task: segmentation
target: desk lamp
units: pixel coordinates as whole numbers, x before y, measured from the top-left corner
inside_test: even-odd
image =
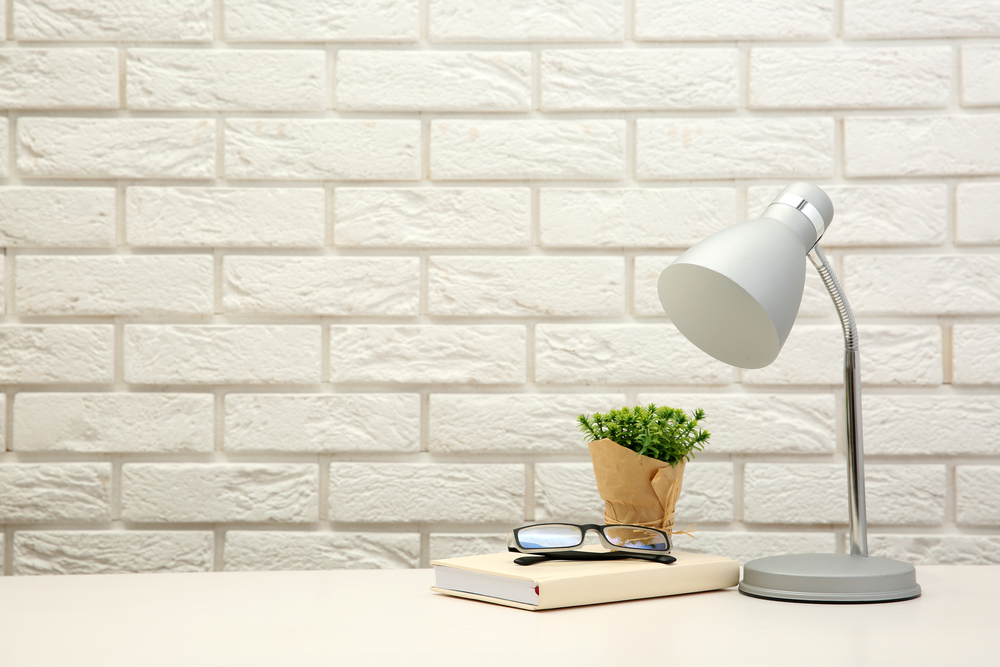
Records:
[[[682,334],[703,351],[728,364],[749,369],[765,367],[776,359],[793,325],[802,296],[807,256],[816,267],[836,306],[844,332],[847,454],[851,554],[792,554],[762,558],[746,562],[739,590],[746,595],[781,600],[840,603],[883,602],[910,599],[921,595],[912,564],[867,555],[867,544],[861,410],[861,383],[857,329],[849,303],[818,242],[833,219],[833,204],[825,192],[813,184],[798,182],[786,186],[758,218],[717,232],[690,248],[664,270],[657,281],[662,307]]]

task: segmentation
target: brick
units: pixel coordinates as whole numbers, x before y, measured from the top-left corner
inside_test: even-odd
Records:
[[[713,435],[704,447],[707,454],[722,454],[766,455],[773,454],[833,454],[837,441],[836,418],[837,411],[835,398],[828,394],[797,393],[793,394],[685,394],[639,393],[637,403],[641,405],[652,403],[680,408],[689,413],[698,408],[705,410],[706,417],[701,426]],[[865,407],[871,396],[865,395]]]
[[[868,534],[869,555],[879,557],[900,560],[916,565],[991,565],[1000,564],[1000,537],[983,535],[900,535],[894,534],[876,535]]]
[[[213,310],[213,258],[208,255],[126,255],[50,256],[19,256],[16,265],[16,295],[18,312],[27,315],[147,315],[170,314],[211,314]]]
[[[62,451],[96,453],[148,452],[210,452],[213,448],[213,398],[210,394],[108,393],[22,393],[14,397],[13,449],[17,451]]]
[[[868,522],[872,524],[913,525],[939,525],[944,522],[946,497],[946,470],[944,465],[870,465],[865,468],[866,498]]]
[[[118,82],[118,57],[115,49],[9,49],[0,54],[0,106],[13,109],[108,108],[119,107]]]
[[[59,118],[26,117],[18,119],[18,149],[17,168],[23,176],[34,178],[81,178],[86,179],[109,178],[211,178],[215,176],[215,121],[206,119],[94,118]]]
[[[962,74],[962,105],[967,106],[994,106],[1000,104],[1000,46],[980,46],[964,45],[961,52]]]
[[[506,534],[439,534],[431,533],[429,542],[430,560],[476,555],[488,553],[498,553],[507,551]]]
[[[588,455],[587,444],[576,423],[577,415],[608,411],[626,404],[624,394],[508,394],[504,395],[432,394],[430,398],[429,423],[429,450],[434,453],[498,454],[521,453]]]
[[[559,0],[540,0],[530,3],[507,0],[485,3],[466,0],[430,0],[429,7],[430,36],[432,40],[477,42],[482,41],[517,42],[532,41],[615,41],[623,38],[624,9],[622,0],[578,0],[570,7]]]
[[[534,466],[535,472],[534,497],[535,505],[535,521],[544,522],[548,521],[604,524],[603,515],[605,504],[598,493],[592,463],[539,463]]]
[[[141,384],[316,383],[320,382],[320,329],[316,326],[254,325],[236,326],[214,325],[126,325],[124,329],[124,362],[126,382]]]
[[[13,561],[14,574],[22,575],[141,573],[174,572],[207,572],[213,569],[213,534],[208,531],[18,531],[14,534]]]
[[[109,383],[113,382],[114,331],[111,325],[20,325],[0,326],[0,382],[10,384],[59,383]]]
[[[956,324],[953,328],[953,383],[958,384],[982,385],[989,384],[1000,384],[1000,326],[989,324]]]
[[[341,394],[319,395],[283,394],[228,394],[225,399],[225,447],[226,451],[334,452],[417,452],[420,448],[420,397],[416,394]]]
[[[159,0],[153,3],[143,0],[13,0],[13,27],[15,39],[22,40],[81,41],[210,41],[212,37],[212,0]]]
[[[955,396],[940,395],[926,396],[869,394],[863,397],[864,445],[866,453],[876,455],[909,456],[934,455],[971,455],[989,456],[997,453],[998,443],[996,436],[996,415],[1000,413],[1000,397],[971,395]],[[946,437],[929,435],[946,433]]]
[[[625,297],[625,281],[624,262],[619,258],[439,256],[428,259],[428,298],[429,312],[434,315],[550,316],[619,316],[624,313]]]
[[[320,50],[230,50],[128,49],[127,56],[126,98],[129,109],[173,110],[319,110],[325,107],[325,82],[326,72],[325,53]]]
[[[659,277],[663,270],[678,257],[673,255],[657,255],[635,257],[634,274],[634,311],[636,315],[661,317],[666,318],[659,296],[657,285]],[[826,317],[836,313],[829,294],[818,273],[807,268],[804,289],[798,313],[798,317]]]
[[[383,523],[388,522],[520,522],[523,518],[524,492],[524,467],[518,464],[483,464],[332,463],[330,467],[330,521]]]
[[[340,246],[390,247],[466,247],[471,246],[524,247],[530,245],[531,203],[528,188],[434,188],[406,189],[388,188],[337,188],[334,197],[334,244]]]
[[[248,464],[128,463],[122,466],[122,518],[127,521],[152,523],[163,522],[205,523],[210,522],[298,523],[318,521],[318,470],[316,464]]]
[[[686,535],[677,535],[672,538],[675,548],[681,551],[716,555],[723,554],[742,563],[759,558],[795,553],[836,553],[836,536],[833,532],[815,533],[759,532],[733,532],[713,531],[696,529],[694,538]]]
[[[680,188],[621,189],[542,188],[539,194],[541,245],[559,247],[631,247],[686,248],[713,233],[733,224],[736,220],[735,191],[731,188]]]
[[[110,520],[111,485],[111,465],[107,463],[55,463],[33,464],[0,464],[0,523],[78,522],[104,522]]]
[[[677,501],[675,530],[680,530],[692,523],[728,523],[734,519],[734,479],[733,464],[728,462],[721,463],[699,462],[695,461],[687,464],[683,478],[681,494]]]
[[[111,188],[15,187],[0,188],[0,245],[7,247],[111,247],[115,241],[115,190]]]
[[[467,384],[503,384],[524,382],[526,371],[526,333],[523,326],[503,325],[459,326],[410,325],[400,326],[357,325],[355,326],[330,326],[330,373],[332,382],[450,383]]]
[[[992,149],[1000,140],[1000,115],[965,116],[851,117],[844,119],[845,163],[846,175],[850,177],[875,176],[971,175],[1000,174],[1000,153]]]
[[[648,384],[687,384],[720,385],[727,384],[733,376],[730,367],[701,353],[671,325],[575,325],[547,324],[537,326],[535,335],[536,381],[540,383],[562,383],[576,385],[604,384],[621,385]]]
[[[342,50],[337,53],[336,70],[336,108],[344,110],[404,111],[419,111],[423,110],[485,112],[508,111],[529,111],[531,107],[531,54],[527,52],[487,51],[360,51]]]
[[[1000,6],[990,0],[957,0],[947,3],[938,3],[933,0],[847,0],[843,8],[844,35],[852,39],[910,37],[956,37],[1000,35]]]
[[[779,464],[747,463],[744,473],[744,521],[750,523],[793,524],[844,524],[848,523],[847,476],[845,466],[830,464]]]
[[[674,179],[783,178],[824,178],[833,176],[834,128],[832,119],[818,118],[766,118],[640,119],[636,121],[637,135],[636,176],[641,179],[670,178]]]
[[[805,2],[790,0],[758,0],[751,4],[734,0],[723,0],[708,4],[694,0],[635,0],[635,39],[642,40],[770,39],[777,40],[800,39],[828,39],[833,37],[833,0],[809,0]]]
[[[894,107],[940,108],[948,106],[951,80],[951,47],[864,48],[860,47],[835,48],[819,47],[815,48],[755,48],[750,51],[749,70],[749,98],[751,107],[810,109]]]
[[[126,191],[127,238],[129,245],[181,247],[323,247],[325,234],[324,192],[318,188],[179,188],[130,187]]]
[[[936,385],[942,382],[942,339],[940,329],[936,326],[861,326],[860,331],[862,373],[863,381],[867,384],[906,385]]]
[[[699,49],[545,50],[541,56],[541,81],[542,109],[547,110],[734,109],[738,102],[738,55],[735,48],[700,48]]]
[[[416,533],[358,533],[242,531],[228,531],[225,538],[224,567],[226,571],[366,569],[415,568],[420,566],[420,535]]]
[[[956,244],[991,244],[1000,243],[1000,219],[997,212],[1000,208],[1000,184],[992,183],[960,183],[956,189]]]
[[[362,0],[230,0],[225,3],[225,35],[228,40],[241,41],[386,41],[399,42],[416,41],[419,35],[418,0],[392,0],[376,3]]]
[[[245,119],[228,119],[226,123],[225,146],[226,175],[231,178],[262,179],[415,180],[419,178],[420,122],[411,120]]]
[[[548,178],[580,180],[595,179],[619,179],[625,175],[625,121],[609,120],[520,120],[514,121],[434,120],[431,127],[431,146],[430,169],[434,179],[467,179],[471,180]]]
[[[935,183],[900,185],[848,186],[824,185],[823,190],[830,196],[835,208],[833,223],[820,241],[823,246],[933,245],[945,243],[948,215],[947,185]],[[751,216],[760,215],[780,191],[782,186],[762,186],[747,188],[748,212]]]
[[[1000,289],[997,289],[996,278],[1000,273],[1000,256],[966,255],[850,255],[844,258],[844,288],[851,297],[851,303],[857,315],[957,315],[970,314],[983,315],[1000,314]]]
[[[1000,466],[986,466],[960,465],[955,468],[956,492],[956,522],[965,525],[1000,525]]]
[[[862,382],[873,385],[936,385],[942,382],[942,342],[940,328],[935,326],[882,326],[866,325],[859,328]],[[840,385],[843,381],[844,338],[840,326],[799,325],[793,328],[778,359],[766,368],[743,371],[743,382],[749,384],[817,384]]]
[[[364,257],[276,257],[228,256],[223,262],[223,307],[227,312],[289,314],[414,316],[419,314],[420,261],[417,257],[386,258]]]
[[[833,464],[778,464],[750,463],[745,466],[745,521],[752,523],[818,524],[845,524],[848,520],[847,476],[846,466]],[[869,524],[924,525],[937,525],[943,522],[945,502],[945,469],[943,465],[868,465],[865,470],[867,515]]]

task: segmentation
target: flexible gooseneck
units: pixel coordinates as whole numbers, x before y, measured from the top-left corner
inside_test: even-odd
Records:
[[[831,296],[841,321],[845,342],[844,372],[846,415],[846,437],[849,491],[851,555],[868,556],[862,429],[860,360],[857,328],[852,311],[840,283],[820,247],[817,243],[807,255],[816,268]]]

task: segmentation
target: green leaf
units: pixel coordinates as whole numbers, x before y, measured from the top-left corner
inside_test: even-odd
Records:
[[[596,413],[592,416],[581,415],[577,418],[581,429],[589,441],[608,438],[620,445],[647,456],[675,465],[680,462],[692,459],[695,451],[702,451],[711,434],[700,427],[699,422],[705,419],[705,412],[699,407],[690,416],[682,410],[666,406],[658,407],[652,403],[647,406],[626,407],[610,410],[607,414]]]

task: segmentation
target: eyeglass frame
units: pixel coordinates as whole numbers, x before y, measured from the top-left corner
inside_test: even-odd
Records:
[[[646,526],[631,524],[576,524],[560,522],[544,522],[519,527],[511,530],[507,538],[508,551],[531,554],[540,554],[579,549],[583,546],[588,532],[593,529],[597,534],[602,546],[612,551],[642,554],[667,554],[671,552],[672,546],[669,533],[662,530]],[[574,546],[567,546],[536,548],[521,547],[518,535],[521,530],[541,526],[571,526],[581,530],[580,542]],[[605,528],[622,528],[624,527],[650,531],[660,534],[664,539],[666,546],[666,550],[654,550],[620,546],[612,544],[603,532]]]

